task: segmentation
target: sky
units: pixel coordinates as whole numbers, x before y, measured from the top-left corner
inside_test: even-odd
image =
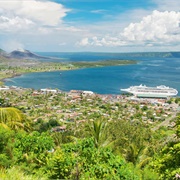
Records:
[[[0,48],[5,50],[8,52],[18,49],[27,49],[34,52],[121,52],[135,52],[180,51],[180,0],[95,0],[13,0],[0,0]]]

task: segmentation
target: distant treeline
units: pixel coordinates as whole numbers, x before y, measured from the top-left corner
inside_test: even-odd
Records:
[[[180,52],[137,52],[135,53],[122,53],[120,54],[124,57],[157,57],[170,58],[174,57],[175,58],[179,58],[180,56]]]
[[[180,57],[180,52],[140,52],[138,53],[120,53],[123,55],[121,56],[130,57],[128,56],[133,57],[158,57],[169,58],[173,57],[176,58]]]
[[[85,61],[75,62],[71,62],[72,65],[76,67],[80,68],[84,67],[82,68],[95,67],[111,66],[124,65],[135,64],[138,62],[134,60],[105,60],[103,61],[99,61],[91,62],[93,61],[89,62]]]
[[[134,57],[152,57],[167,58],[179,58],[180,56],[180,52],[123,52],[125,53],[121,52],[83,52],[86,53],[91,53],[96,55],[96,56],[109,54],[108,55],[109,58],[112,57],[112,59],[116,59],[118,54],[118,57],[122,57],[123,59],[125,58],[132,59]]]

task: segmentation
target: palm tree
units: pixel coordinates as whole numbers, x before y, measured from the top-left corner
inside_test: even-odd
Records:
[[[126,150],[125,149],[126,153],[125,156],[127,161],[132,162],[136,167],[143,168],[150,160],[151,159],[149,155],[148,157],[148,148],[146,146],[142,145],[139,148],[135,145],[137,144],[132,143],[128,146],[130,147]]]
[[[114,142],[107,138],[106,127],[107,127],[107,123],[101,119],[96,119],[98,120],[94,120],[92,123],[92,126],[90,127],[91,131],[91,135],[93,136],[95,146],[97,147],[95,148],[103,147],[112,146]]]
[[[25,119],[25,117],[23,113],[18,109],[13,107],[3,107],[5,108],[0,108],[0,125],[6,128],[12,129],[15,130],[23,129],[25,130],[29,129],[29,124],[27,119]]]

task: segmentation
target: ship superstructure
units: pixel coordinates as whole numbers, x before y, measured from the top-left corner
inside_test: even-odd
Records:
[[[133,94],[134,95],[137,97],[148,97],[161,98],[165,98],[175,96],[179,93],[178,92],[176,89],[162,85],[155,87],[148,87],[145,85],[140,84],[142,85],[138,86],[130,86],[129,88],[125,89],[120,89],[121,91]]]

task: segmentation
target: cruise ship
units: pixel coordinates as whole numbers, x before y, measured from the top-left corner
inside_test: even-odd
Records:
[[[179,93],[178,92],[176,89],[168,87],[164,85],[162,85],[155,87],[147,87],[146,85],[142,85],[142,84],[138,86],[130,86],[129,88],[125,89],[119,89],[123,92],[131,93],[132,94],[137,97],[144,97],[161,98],[166,98],[170,97],[175,96]]]

